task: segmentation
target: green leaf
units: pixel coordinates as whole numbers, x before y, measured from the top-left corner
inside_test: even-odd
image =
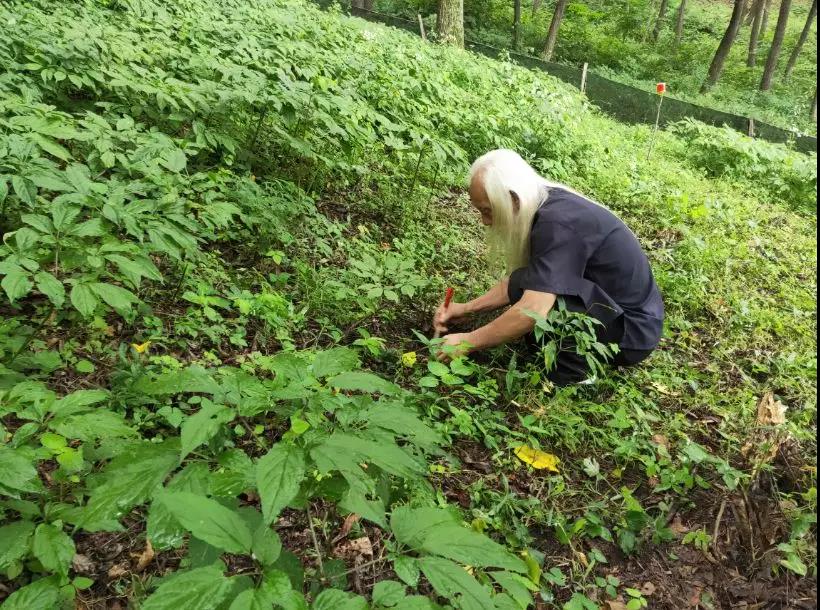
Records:
[[[320,378],[345,372],[351,371],[359,366],[360,362],[358,355],[354,350],[343,347],[337,347],[332,349],[319,352],[316,355],[312,365],[312,370],[315,377]]]
[[[198,412],[186,418],[181,427],[181,459],[185,458],[190,452],[211,439],[219,432],[223,425],[231,421],[234,416],[233,410],[223,405],[215,404],[208,400],[203,400],[202,407]]]
[[[261,524],[255,530],[253,534],[252,545],[252,554],[263,566],[270,567],[278,560],[282,550],[282,544],[278,534],[265,524]]]
[[[88,531],[118,531],[120,527],[116,520],[135,506],[148,500],[160,486],[171,470],[179,465],[179,439],[170,439],[160,443],[144,442],[134,443],[110,463],[103,473],[101,483],[91,491],[91,496],[83,514],[81,526]]]
[[[8,297],[9,301],[13,303],[16,300],[25,296],[31,290],[32,284],[27,274],[20,272],[13,272],[5,275],[0,284]]]
[[[563,610],[598,610],[598,605],[587,597],[587,596],[575,591],[569,601],[564,604]]]
[[[394,606],[406,596],[406,590],[405,586],[398,582],[390,580],[379,581],[373,588],[372,595],[372,603],[389,607]]]
[[[223,566],[220,562],[210,566],[193,569],[185,572],[176,574],[163,582],[152,595],[147,598],[140,606],[140,610],[212,610],[220,606],[232,589],[233,583],[223,575]]]
[[[218,502],[201,495],[183,491],[175,492],[165,491],[158,498],[178,522],[195,536],[210,545],[231,553],[251,554],[252,536],[246,524],[237,513],[227,508]]]
[[[405,583],[412,588],[416,588],[418,584],[420,576],[418,560],[412,557],[402,556],[394,558],[393,565],[393,569],[397,576]]]
[[[113,309],[121,315],[126,315],[131,309],[132,304],[138,302],[137,297],[127,290],[120,287],[105,283],[92,283],[90,286],[93,291],[98,296]]]
[[[13,563],[23,558],[28,554],[30,547],[30,542],[34,529],[34,524],[29,521],[24,521],[16,521],[0,527],[0,570],[4,570]]]
[[[342,472],[350,472],[350,464],[372,463],[388,473],[406,479],[413,479],[418,478],[425,472],[421,464],[395,443],[391,443],[384,439],[376,441],[341,432],[335,432],[322,443],[312,450],[311,454],[322,469],[330,470],[337,469]],[[355,470],[362,470],[357,464]]]
[[[32,139],[37,142],[37,143],[41,149],[63,161],[69,161],[72,157],[68,150],[54,141],[39,134],[31,134]]]
[[[53,610],[60,607],[59,601],[60,597],[59,581],[57,575],[37,580],[26,586],[19,589],[10,595],[0,607],[3,610]]]
[[[503,589],[507,593],[512,597],[520,608],[529,608],[533,601],[530,591],[534,590],[537,591],[539,587],[527,579],[517,574],[506,572],[491,572],[490,575]]]
[[[90,410],[90,406],[104,401],[110,397],[109,391],[97,389],[95,390],[78,390],[67,395],[54,403],[49,410],[56,417],[63,417],[77,413]]]
[[[181,172],[187,166],[187,159],[185,153],[179,149],[173,149],[164,155],[161,162],[166,168],[174,172]]]
[[[43,523],[38,525],[35,531],[32,547],[33,554],[47,570],[66,576],[76,551],[72,540],[62,529],[50,524]]]
[[[332,378],[328,382],[330,386],[340,390],[357,391],[372,393],[376,392],[388,395],[393,395],[401,393],[401,388],[393,383],[383,379],[372,373],[364,371],[353,371],[342,373]]]
[[[390,528],[399,542],[414,549],[419,549],[424,541],[432,531],[444,525],[458,525],[460,519],[457,513],[451,509],[429,508],[412,508],[405,506],[399,506],[392,511],[390,522]]]
[[[264,579],[258,588],[245,590],[231,604],[229,610],[269,610],[273,607],[283,606],[283,601],[292,597],[296,592],[292,590],[291,584],[286,574],[278,570],[273,570],[265,573]]]
[[[484,567],[497,567],[521,573],[527,573],[526,564],[499,544],[484,535],[456,524],[444,524],[431,529],[420,546],[421,550],[469,565]]]
[[[453,601],[458,600],[458,606],[463,610],[494,610],[494,605],[489,594],[464,568],[449,560],[435,557],[424,557],[419,561],[422,571],[435,590],[440,596]]]
[[[36,469],[29,459],[16,451],[4,445],[0,445],[0,479],[0,483],[6,488],[27,492],[33,492],[40,490],[40,484]]]
[[[427,367],[430,372],[437,377],[442,377],[445,375],[449,375],[450,371],[449,367],[442,363],[434,360],[428,361]]]
[[[50,427],[65,437],[85,441],[109,438],[124,438],[136,435],[136,431],[129,426],[122,415],[106,409],[99,409],[93,412],[69,416],[52,422]]]
[[[359,596],[336,589],[326,589],[317,596],[312,606],[312,610],[369,610],[369,607],[365,599]]]
[[[280,442],[272,447],[270,451],[258,461],[256,468],[256,477],[257,487],[261,500],[265,524],[270,524],[278,515],[281,510],[294,500],[300,488],[301,483],[305,475],[305,463],[303,451],[296,446]]]
[[[91,316],[94,312],[99,302],[98,298],[87,284],[75,284],[70,293],[70,299],[72,304],[82,316],[86,318]]]

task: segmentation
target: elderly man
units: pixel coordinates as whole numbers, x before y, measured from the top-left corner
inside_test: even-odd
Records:
[[[440,357],[446,359],[458,354],[489,348],[521,338],[533,332],[535,321],[526,311],[546,317],[559,298],[563,299],[568,310],[585,313],[599,320],[598,341],[620,346],[612,364],[619,366],[634,365],[644,360],[659,345],[664,315],[663,302],[647,258],[634,234],[610,211],[566,186],[547,181],[513,150],[494,150],[473,162],[469,176],[469,197],[488,230],[490,254],[503,258],[508,275],[483,295],[466,303],[451,302],[447,308],[442,304],[435,313],[433,324],[438,333],[446,333],[449,323],[463,320],[470,314],[496,310],[513,305],[492,322],[470,332],[444,335]],[[571,349],[559,352],[549,377],[557,386],[583,382],[590,375],[585,358]]]

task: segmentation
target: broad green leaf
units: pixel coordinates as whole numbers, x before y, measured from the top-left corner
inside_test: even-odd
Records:
[[[441,606],[434,604],[428,597],[419,595],[412,595],[404,598],[394,606],[394,610],[441,610]]]
[[[34,280],[37,285],[37,289],[43,294],[47,296],[49,300],[59,309],[65,302],[65,290],[61,281],[46,271],[41,271],[34,276]]]
[[[503,571],[505,572],[491,572],[490,575],[503,589],[507,593],[513,598],[520,608],[528,608],[532,603],[532,590],[538,591],[539,587],[527,579],[515,573]]]
[[[393,569],[397,576],[407,585],[415,589],[418,584],[420,576],[418,561],[415,557],[400,556],[393,559]]]
[[[116,520],[136,506],[148,500],[162,484],[169,472],[179,464],[179,439],[170,439],[160,443],[142,442],[135,443],[113,460],[104,471],[101,483],[92,489],[89,501],[84,511],[81,526],[88,531],[118,531],[120,527]]]
[[[220,606],[232,589],[233,582],[223,575],[223,567],[221,562],[213,565],[194,569],[174,575],[162,583],[153,594],[148,597],[140,606],[140,610],[212,610]]]
[[[244,591],[238,596],[230,606],[229,610],[269,610],[278,605],[282,606],[282,600],[288,599],[296,591],[292,590],[291,584],[286,574],[278,570],[272,570],[265,573],[263,581],[257,588]]]
[[[454,601],[458,600],[458,606],[464,610],[494,610],[494,605],[488,592],[461,566],[449,560],[435,557],[423,557],[419,562],[422,571],[437,593],[446,599]]]
[[[524,562],[509,552],[501,545],[495,542],[485,535],[455,524],[444,524],[431,529],[421,544],[421,550],[469,565],[484,567],[496,567],[527,574],[527,568]]]
[[[360,463],[372,463],[390,474],[407,479],[419,478],[424,472],[424,468],[404,450],[394,443],[385,440],[375,441],[341,432],[335,432],[311,452],[314,457],[318,454],[327,459],[333,464],[338,459],[354,460]],[[345,463],[338,469],[343,471],[348,469]]]
[[[54,610],[59,607],[60,591],[58,576],[51,576],[37,580],[26,586],[19,589],[11,594],[0,607],[0,610]]]
[[[247,526],[238,514],[216,501],[201,495],[183,491],[175,492],[165,491],[158,498],[178,522],[196,537],[213,546],[230,553],[251,554],[252,536]]]
[[[42,523],[35,530],[32,546],[33,554],[47,570],[61,574],[66,576],[72,560],[75,554],[75,547],[72,540],[62,529],[50,524]]]
[[[423,542],[434,529],[447,525],[456,525],[460,524],[460,518],[454,509],[426,508],[412,508],[405,506],[399,506],[392,511],[390,522],[390,528],[399,542],[416,550],[420,549]]]
[[[253,530],[252,547],[252,555],[264,566],[268,567],[273,565],[278,559],[282,550],[282,544],[278,534],[267,525],[261,523]]]
[[[372,590],[372,600],[374,604],[390,607],[394,606],[406,596],[406,590],[405,586],[398,582],[391,580],[378,581]]]
[[[381,499],[373,500],[367,499],[362,490],[351,486],[338,505],[339,509],[360,515],[363,518],[372,521],[381,527],[386,528],[387,524],[385,516],[385,508],[384,503]]]
[[[27,492],[32,492],[37,491],[41,488],[36,469],[29,459],[14,449],[0,444],[0,484],[9,489]]]
[[[37,142],[41,149],[63,161],[69,161],[72,157],[69,151],[64,147],[54,141],[39,134],[32,134],[32,138]]]
[[[88,284],[78,284],[73,285],[70,295],[70,299],[72,304],[83,317],[90,317],[94,312],[99,303],[99,300]]]
[[[124,315],[128,313],[131,309],[132,304],[138,302],[137,297],[127,290],[120,287],[105,283],[92,283],[90,286],[94,293],[119,314]]]
[[[342,373],[330,379],[328,382],[331,387],[341,390],[366,392],[367,393],[380,393],[388,395],[393,395],[401,393],[401,388],[395,384],[379,377],[375,374],[364,371],[352,371]]]
[[[49,411],[57,418],[63,417],[90,410],[90,406],[104,401],[110,397],[109,391],[97,389],[95,390],[78,390],[67,395],[53,403]]]
[[[296,497],[305,474],[305,464],[304,455],[301,449],[296,446],[281,442],[273,446],[270,451],[258,461],[256,468],[256,477],[257,487],[261,500],[265,524],[270,524],[287,505]]]
[[[442,376],[451,374],[449,367],[442,363],[434,360],[428,361],[427,367],[430,372],[437,377],[442,377]]]
[[[369,607],[365,599],[357,595],[336,589],[324,589],[316,598],[310,610],[369,610]]]
[[[156,550],[166,550],[170,548],[179,548],[184,541],[185,529],[181,526],[162,502],[155,499],[149,508],[147,524],[147,535]],[[187,491],[203,495],[208,492],[211,474],[206,464],[202,462],[194,462],[189,464],[173,477],[166,487],[167,491]]]
[[[89,441],[97,439],[130,437],[135,435],[136,431],[128,425],[122,415],[106,409],[98,409],[97,411],[79,414],[62,418],[51,424],[52,429],[67,438]]]
[[[4,570],[14,562],[22,558],[28,554],[30,547],[31,538],[34,531],[34,524],[29,521],[16,521],[0,527],[0,570]]]
[[[181,172],[187,166],[187,159],[185,153],[179,149],[174,149],[163,155],[162,163],[165,167],[174,172]]]
[[[0,283],[11,303],[27,295],[32,288],[32,284],[27,274],[20,272],[13,272],[5,275]]]
[[[313,374],[318,378],[328,377],[328,376],[350,371],[358,367],[360,362],[357,354],[354,350],[343,347],[337,347],[332,349],[319,352],[316,355],[312,367]]]
[[[598,604],[590,599],[586,595],[576,592],[572,594],[572,595],[569,601],[564,604],[563,610],[598,610]]]
[[[234,416],[234,412],[226,406],[203,400],[201,409],[196,413],[186,418],[181,427],[181,459],[185,458],[189,453],[215,436],[223,426],[232,420]]]

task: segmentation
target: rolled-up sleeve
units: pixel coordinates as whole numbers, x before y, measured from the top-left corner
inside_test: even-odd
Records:
[[[557,222],[538,220],[533,227],[531,234],[530,259],[528,266],[516,270],[511,274],[508,287],[508,293],[511,303],[518,302],[525,290],[530,290],[568,296],[582,296],[586,282],[583,277],[589,255],[584,241],[571,227]]]

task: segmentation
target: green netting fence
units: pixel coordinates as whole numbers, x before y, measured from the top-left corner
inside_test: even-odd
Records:
[[[689,118],[695,119],[704,123],[717,126],[725,125],[744,133],[752,131],[755,137],[775,143],[792,143],[796,149],[805,152],[817,152],[817,141],[815,137],[799,134],[755,120],[750,124],[750,118],[697,105],[667,96],[664,101],[661,125],[665,125]],[[657,110],[657,94],[617,82],[589,71],[586,80],[585,92],[588,99],[604,111],[622,122],[654,124]],[[464,46],[473,51],[494,58],[502,55],[523,66],[533,69],[542,70],[576,87],[581,87],[582,69],[568,65],[545,61],[539,58],[467,40]],[[419,34],[419,23],[399,17],[350,6],[351,15],[378,22]],[[317,4],[327,4],[321,0]]]

